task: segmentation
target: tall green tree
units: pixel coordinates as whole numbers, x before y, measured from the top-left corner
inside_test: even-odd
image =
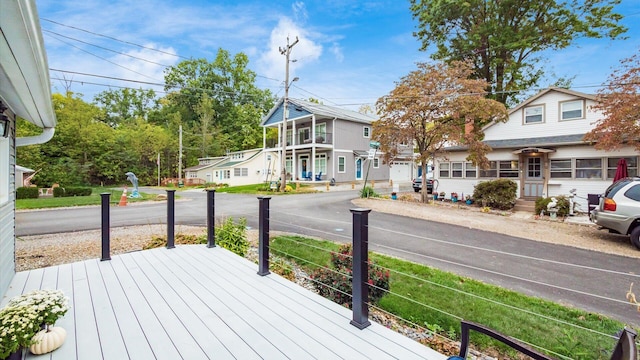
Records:
[[[488,163],[486,153],[491,149],[482,142],[484,135],[482,127],[491,121],[506,121],[508,117],[505,106],[497,101],[483,97],[481,92],[487,85],[483,79],[470,79],[472,72],[471,64],[467,62],[453,62],[448,65],[443,63],[431,64],[419,63],[418,68],[402,78],[388,95],[378,99],[376,105],[380,119],[373,123],[372,138],[380,142],[380,148],[387,163],[393,160],[406,144],[414,144],[418,162],[422,164],[422,174],[427,174],[426,167],[429,161],[441,154],[445,145],[463,145],[469,148],[469,160],[484,168]],[[427,201],[426,176],[422,176],[422,202]]]
[[[243,150],[262,143],[262,132],[259,128],[261,117],[274,105],[274,99],[269,90],[262,90],[256,87],[255,82],[257,75],[248,68],[249,59],[243,52],[232,56],[227,50],[219,49],[216,58],[212,61],[201,59],[186,60],[173,67],[167,68],[165,76],[165,90],[171,92],[167,97],[172,112],[180,112],[183,124],[189,131],[201,133],[202,127],[201,121],[203,118],[196,111],[204,93],[211,99],[211,106],[214,115],[207,126],[218,130],[218,134],[227,136],[230,141],[226,150]],[[221,152],[205,154],[209,156],[223,155]],[[224,140],[220,138],[213,138],[213,142]]]
[[[147,119],[150,112],[158,107],[156,94],[153,90],[135,89],[124,88],[126,89],[110,90],[104,91],[98,94],[94,98],[94,102],[100,106],[104,111],[104,118],[101,120],[113,127],[124,124],[135,122],[137,118],[142,118]]]
[[[607,37],[611,39],[619,38],[627,29],[618,23],[622,16],[614,11],[614,7],[622,0],[426,0],[410,0],[410,9],[414,18],[418,20],[418,29],[414,34],[422,43],[421,50],[426,50],[433,45],[437,46],[432,58],[449,62],[456,60],[469,60],[473,63],[475,77],[483,79],[488,83],[487,89],[493,98],[506,104],[515,99],[517,91],[529,88],[536,85],[544,73],[539,63],[541,51],[568,48],[576,39],[586,37],[594,38]]]

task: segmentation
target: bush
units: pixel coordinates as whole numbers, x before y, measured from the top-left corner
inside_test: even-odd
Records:
[[[352,304],[351,293],[352,295],[352,260],[353,252],[350,244],[345,244],[340,246],[339,251],[331,253],[331,261],[333,269],[327,268],[319,268],[311,274],[314,284],[320,295],[337,303],[351,308]],[[369,301],[376,305],[389,289],[389,272],[369,261],[368,271],[369,275],[368,283],[369,285]]]
[[[229,217],[220,227],[216,227],[216,244],[221,246],[239,255],[244,257],[249,247],[249,243],[246,236],[246,218],[241,218],[237,224],[234,223],[233,218]]]
[[[556,208],[558,209],[557,216],[565,217],[569,215],[570,209],[570,203],[568,198],[563,195],[558,196],[554,196],[557,202]],[[548,205],[551,201],[551,198],[538,198],[535,203],[535,214],[541,214],[541,212],[547,215],[550,213],[547,209]]]
[[[63,197],[84,196],[90,196],[92,192],[92,189],[87,187],[57,187],[53,189],[53,193],[54,197]]]
[[[19,199],[35,199],[39,197],[39,189],[36,187],[20,187],[16,189],[16,198]]]
[[[473,198],[476,203],[493,208],[503,210],[508,210],[514,207],[516,200],[516,195],[517,185],[514,181],[507,179],[498,179],[496,180],[484,181],[476,185],[473,194]]]
[[[360,191],[360,197],[362,198],[379,197],[379,194],[375,192],[373,188],[368,186],[366,186],[361,190]]]

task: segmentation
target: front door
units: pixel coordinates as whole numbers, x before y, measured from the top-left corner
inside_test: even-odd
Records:
[[[301,174],[302,178],[306,178],[309,177],[307,173],[311,171],[311,167],[309,163],[309,155],[307,154],[305,155],[299,155],[299,174]]]
[[[539,157],[527,157],[525,161],[526,168],[525,169],[525,177],[524,182],[523,197],[528,198],[537,198],[543,196],[544,181],[543,174],[543,161],[542,157],[538,156]]]
[[[355,176],[356,180],[362,180],[362,159],[358,158],[355,163]]]

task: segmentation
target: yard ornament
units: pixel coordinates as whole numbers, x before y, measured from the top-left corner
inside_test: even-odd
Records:
[[[127,180],[129,180],[132,184],[134,188],[132,192],[129,196],[131,198],[140,198],[141,196],[139,195],[138,188],[138,179],[135,174],[131,172],[127,172],[125,175],[127,176]]]

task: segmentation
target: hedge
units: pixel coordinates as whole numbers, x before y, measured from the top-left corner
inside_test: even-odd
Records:
[[[68,187],[64,188],[60,187],[53,188],[53,193],[54,197],[63,197],[84,196],[88,196],[92,194],[92,189],[87,187]]]
[[[39,189],[36,187],[20,187],[16,189],[16,198],[19,199],[34,199],[39,197]]]

